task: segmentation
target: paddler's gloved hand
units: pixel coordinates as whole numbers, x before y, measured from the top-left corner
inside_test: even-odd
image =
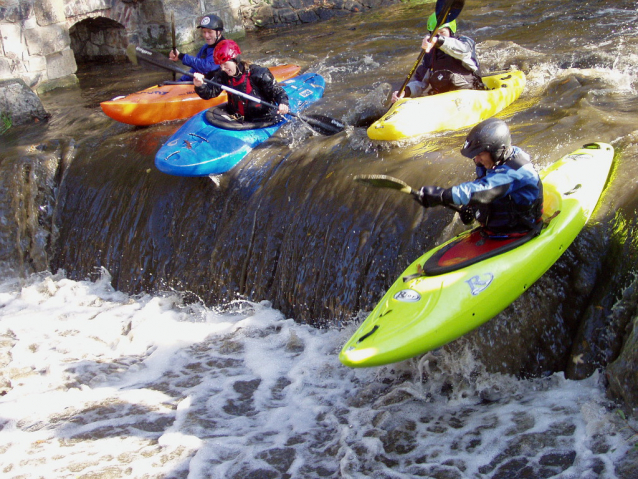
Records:
[[[472,223],[475,219],[474,211],[472,207],[468,206],[462,206],[459,212],[460,218],[463,224],[468,225]]]
[[[443,193],[446,191],[442,188],[434,186],[423,186],[418,192],[416,199],[421,205],[427,208],[444,204]]]

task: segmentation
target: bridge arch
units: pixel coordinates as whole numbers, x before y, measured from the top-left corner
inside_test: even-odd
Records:
[[[126,48],[129,42],[128,38],[129,34],[124,25],[106,17],[90,17],[76,23],[69,29],[70,45],[75,57],[76,63],[99,62],[118,62],[125,61],[126,57]]]

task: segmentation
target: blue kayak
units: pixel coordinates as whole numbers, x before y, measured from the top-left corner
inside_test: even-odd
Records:
[[[287,115],[281,121],[266,127],[251,129],[234,129],[230,123],[226,129],[212,124],[212,111],[205,110],[190,118],[160,149],[155,156],[155,166],[164,173],[181,176],[206,176],[212,174],[220,174],[228,171],[240,162],[251,150],[274,134],[278,129],[290,119]],[[314,73],[306,73],[281,83],[289,98],[289,105],[292,112],[297,113],[322,97],[325,87],[325,81],[322,76]]]

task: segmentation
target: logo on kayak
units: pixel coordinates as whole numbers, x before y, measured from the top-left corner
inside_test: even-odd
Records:
[[[583,161],[592,159],[594,155],[583,153],[579,153],[581,154],[572,154],[567,156],[569,159],[577,161],[579,160]]]
[[[393,298],[398,301],[412,303],[420,301],[421,297],[419,293],[415,291],[410,289],[400,291],[395,294]]]
[[[470,288],[472,296],[476,296],[485,290],[489,286],[493,280],[494,276],[490,273],[486,273],[482,275],[477,275],[472,277],[466,281]]]
[[[313,93],[313,91],[309,89],[305,89],[300,92],[299,91],[299,96],[303,97],[304,98],[311,96]]]

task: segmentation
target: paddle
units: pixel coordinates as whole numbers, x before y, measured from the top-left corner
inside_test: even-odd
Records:
[[[146,62],[159,67],[193,77],[193,73],[188,72],[180,68],[175,65],[162,54],[130,44],[127,48],[127,54],[129,58],[134,64],[138,64],[138,61]],[[329,136],[343,131],[345,127],[344,124],[337,120],[323,115],[305,115],[289,112],[288,114],[299,119],[315,131],[323,135]],[[277,109],[278,106],[242,92],[208,79],[203,79],[206,83],[217,86],[226,91],[258,103]]]
[[[465,0],[437,0],[435,10],[437,21],[436,27],[432,33],[431,38],[435,36],[442,25],[456,19],[464,6]],[[398,93],[399,97],[402,94],[415,71],[423,59],[426,52],[422,49],[420,54],[417,60],[412,67]]]
[[[175,29],[174,16],[174,12],[171,12],[171,28],[172,46],[172,50],[175,55],[177,53],[176,46],[176,38]],[[173,71],[173,81],[176,81],[176,73],[177,72]]]
[[[418,192],[401,180],[387,175],[356,175],[353,180],[375,187],[392,189],[412,195],[413,197],[418,198]],[[461,212],[461,208],[455,205],[445,204],[445,206],[457,212]]]

